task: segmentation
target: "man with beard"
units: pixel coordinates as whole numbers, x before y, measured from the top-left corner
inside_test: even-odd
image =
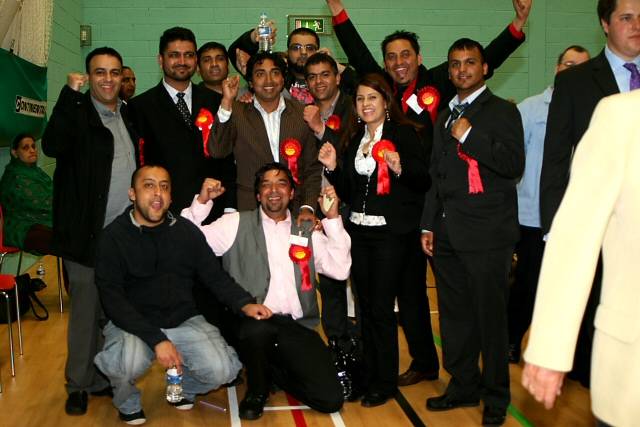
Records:
[[[292,31],[287,38],[287,73],[285,77],[285,87],[293,99],[297,100],[305,105],[313,104],[314,100],[308,88],[304,73],[304,67],[308,58],[320,49],[320,40],[318,34],[311,29],[302,27]],[[235,65],[236,48],[253,55],[258,52],[257,29],[248,31],[239,37],[229,48],[230,58]],[[356,82],[356,77],[352,68],[341,66],[340,72],[341,78],[340,87],[342,91],[348,94],[353,94]]]
[[[125,423],[135,425],[144,423],[146,418],[142,408],[140,391],[135,387],[135,381],[147,371],[155,358],[166,369],[174,367],[183,375],[183,398],[172,405],[181,411],[193,408],[196,394],[206,393],[234,379],[241,367],[234,349],[228,346],[216,328],[205,321],[196,309],[192,288],[196,280],[204,283],[217,298],[243,317],[267,320],[272,312],[265,306],[253,303],[253,297],[230,278],[223,270],[208,246],[204,237],[192,223],[180,217],[174,217],[169,210],[171,202],[171,179],[166,169],[156,166],[143,166],[133,174],[128,195],[133,204],[116,218],[105,230],[99,245],[99,253],[96,269],[96,282],[109,322],[104,329],[105,343],[103,350],[95,357],[95,363],[113,384],[113,403]]]
[[[191,79],[196,70],[197,57],[195,36],[191,30],[176,26],[165,31],[160,38],[158,62],[163,72],[163,79],[159,84],[131,100],[130,104],[135,125],[141,137],[140,163],[161,165],[167,169],[172,176],[174,205],[177,210],[189,206],[193,193],[197,191],[203,179],[207,177],[214,177],[224,182],[225,187],[230,189],[212,214],[212,219],[222,214],[223,208],[235,208],[235,166],[231,158],[218,160],[212,159],[206,145],[208,133],[213,132],[213,123],[220,104],[221,96],[213,91],[192,84]]]
[[[122,66],[122,84],[120,89],[119,96],[123,101],[127,102],[134,96],[136,88],[136,77],[134,72],[131,68],[127,66]]]
[[[226,48],[222,44],[215,42],[207,42],[199,48],[197,52],[198,62],[198,71],[203,81],[200,85],[222,95],[222,81],[228,77],[228,56]]]

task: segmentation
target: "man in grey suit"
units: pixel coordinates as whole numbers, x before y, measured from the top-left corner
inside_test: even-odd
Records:
[[[274,161],[282,163],[291,169],[295,180],[300,189],[294,201],[292,212],[303,219],[313,217],[316,200],[320,191],[321,173],[321,166],[317,159],[317,140],[303,118],[303,106],[282,96],[286,66],[283,59],[276,54],[263,52],[253,56],[247,64],[247,72],[250,88],[255,95],[252,103],[244,104],[234,101],[237,94],[239,78],[227,79],[223,82],[223,97],[218,114],[218,124],[215,131],[210,138],[209,150],[215,158],[223,158],[233,153],[237,164],[237,197],[239,211],[255,209],[256,205],[253,189],[254,173],[265,164]]]

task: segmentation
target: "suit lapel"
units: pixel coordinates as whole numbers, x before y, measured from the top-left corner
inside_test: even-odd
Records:
[[[619,93],[619,89],[612,70],[603,50],[593,61],[593,77],[596,84],[601,89],[604,96],[607,96]]]

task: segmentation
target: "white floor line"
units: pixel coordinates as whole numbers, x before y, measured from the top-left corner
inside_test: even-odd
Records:
[[[335,413],[331,413],[330,415],[335,427],[346,427],[346,426],[339,412],[333,412]]]
[[[266,411],[274,411],[293,410],[305,410],[310,409],[310,407],[303,405],[299,405],[301,406],[265,406],[264,409]]]
[[[231,427],[241,427],[241,421],[239,417],[238,402],[236,390],[236,386],[232,386],[227,388],[228,399],[229,403],[229,412],[231,424]]]

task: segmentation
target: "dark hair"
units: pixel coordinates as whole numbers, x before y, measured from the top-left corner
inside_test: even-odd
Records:
[[[304,27],[294,29],[288,36],[287,39],[287,49],[290,46],[292,37],[299,34],[306,35],[312,35],[315,39],[317,47],[320,47],[320,40],[318,35],[314,30]]]
[[[93,50],[88,54],[85,60],[85,68],[87,75],[90,71],[90,63],[93,58],[98,55],[107,55],[112,56],[118,59],[122,67],[123,61],[121,55],[114,49],[110,47],[100,47]]]
[[[138,177],[142,170],[149,168],[159,168],[164,169],[167,173],[169,177],[171,180],[171,176],[168,170],[163,166],[156,164],[149,163],[143,165],[136,168],[131,177],[131,181],[130,186],[131,188],[135,188],[135,183]]]
[[[573,50],[579,53],[589,53],[587,49],[579,45],[571,45],[562,51],[562,52],[558,57],[557,61],[557,65],[558,65],[562,64],[562,60],[564,56],[568,51]]]
[[[448,59],[453,51],[464,50],[469,50],[478,49],[481,59],[482,63],[485,63],[485,51],[482,45],[478,42],[474,40],[467,38],[462,38],[455,41],[450,47],[447,54]]]
[[[358,83],[356,87],[356,92],[353,97],[353,112],[348,130],[343,133],[340,141],[340,145],[346,148],[352,138],[354,138],[365,126],[364,122],[358,123],[358,117],[356,104],[357,102],[357,90],[359,86],[366,86],[380,93],[387,105],[390,120],[401,125],[409,125],[414,127],[418,132],[422,127],[421,125],[408,119],[398,105],[393,94],[393,91],[383,76],[379,73],[370,73],[363,76]]]
[[[126,69],[133,71],[131,67],[124,65],[121,67],[123,71]]]
[[[284,78],[287,71],[287,65],[282,56],[277,53],[269,52],[261,52],[251,56],[247,64],[246,71],[246,76],[247,81],[251,82],[252,78],[253,70],[256,64],[262,64],[266,59],[272,60],[274,64],[281,72]]]
[[[597,6],[597,10],[599,21],[603,21],[609,24],[611,16],[614,10],[616,9],[618,1],[616,0],[599,0]]]
[[[196,39],[194,33],[189,29],[182,27],[173,27],[164,31],[164,32],[160,38],[159,45],[159,54],[162,55],[166,50],[169,43],[177,40],[182,41],[189,41],[193,43],[194,47],[197,46]]]
[[[13,140],[11,144],[11,149],[16,150],[19,148],[19,145],[22,140],[22,139],[29,138],[33,140],[35,143],[36,139],[32,134],[28,133],[19,133]]]
[[[324,52],[317,52],[309,57],[306,62],[304,66],[304,74],[306,79],[308,72],[308,68],[313,65],[317,65],[323,63],[328,64],[331,68],[334,74],[337,75],[338,73],[338,69],[337,62],[331,56]]]
[[[224,55],[226,60],[228,61],[229,56],[226,47],[222,44],[217,42],[211,41],[210,41],[201,46],[197,51],[198,64],[200,64],[200,60],[202,55],[205,51],[216,49],[220,50],[222,51]]]
[[[386,48],[388,44],[396,40],[405,40],[409,41],[415,52],[417,56],[420,52],[420,47],[418,41],[418,37],[416,33],[403,30],[398,30],[393,33],[386,36],[381,43],[381,47],[383,56],[383,59],[386,53]]]
[[[291,187],[291,188],[295,190],[295,182],[292,174],[288,167],[278,162],[271,162],[264,165],[257,171],[255,175],[254,186],[254,194],[258,195],[260,191],[260,185],[263,179],[266,172],[273,170],[284,171]]]

